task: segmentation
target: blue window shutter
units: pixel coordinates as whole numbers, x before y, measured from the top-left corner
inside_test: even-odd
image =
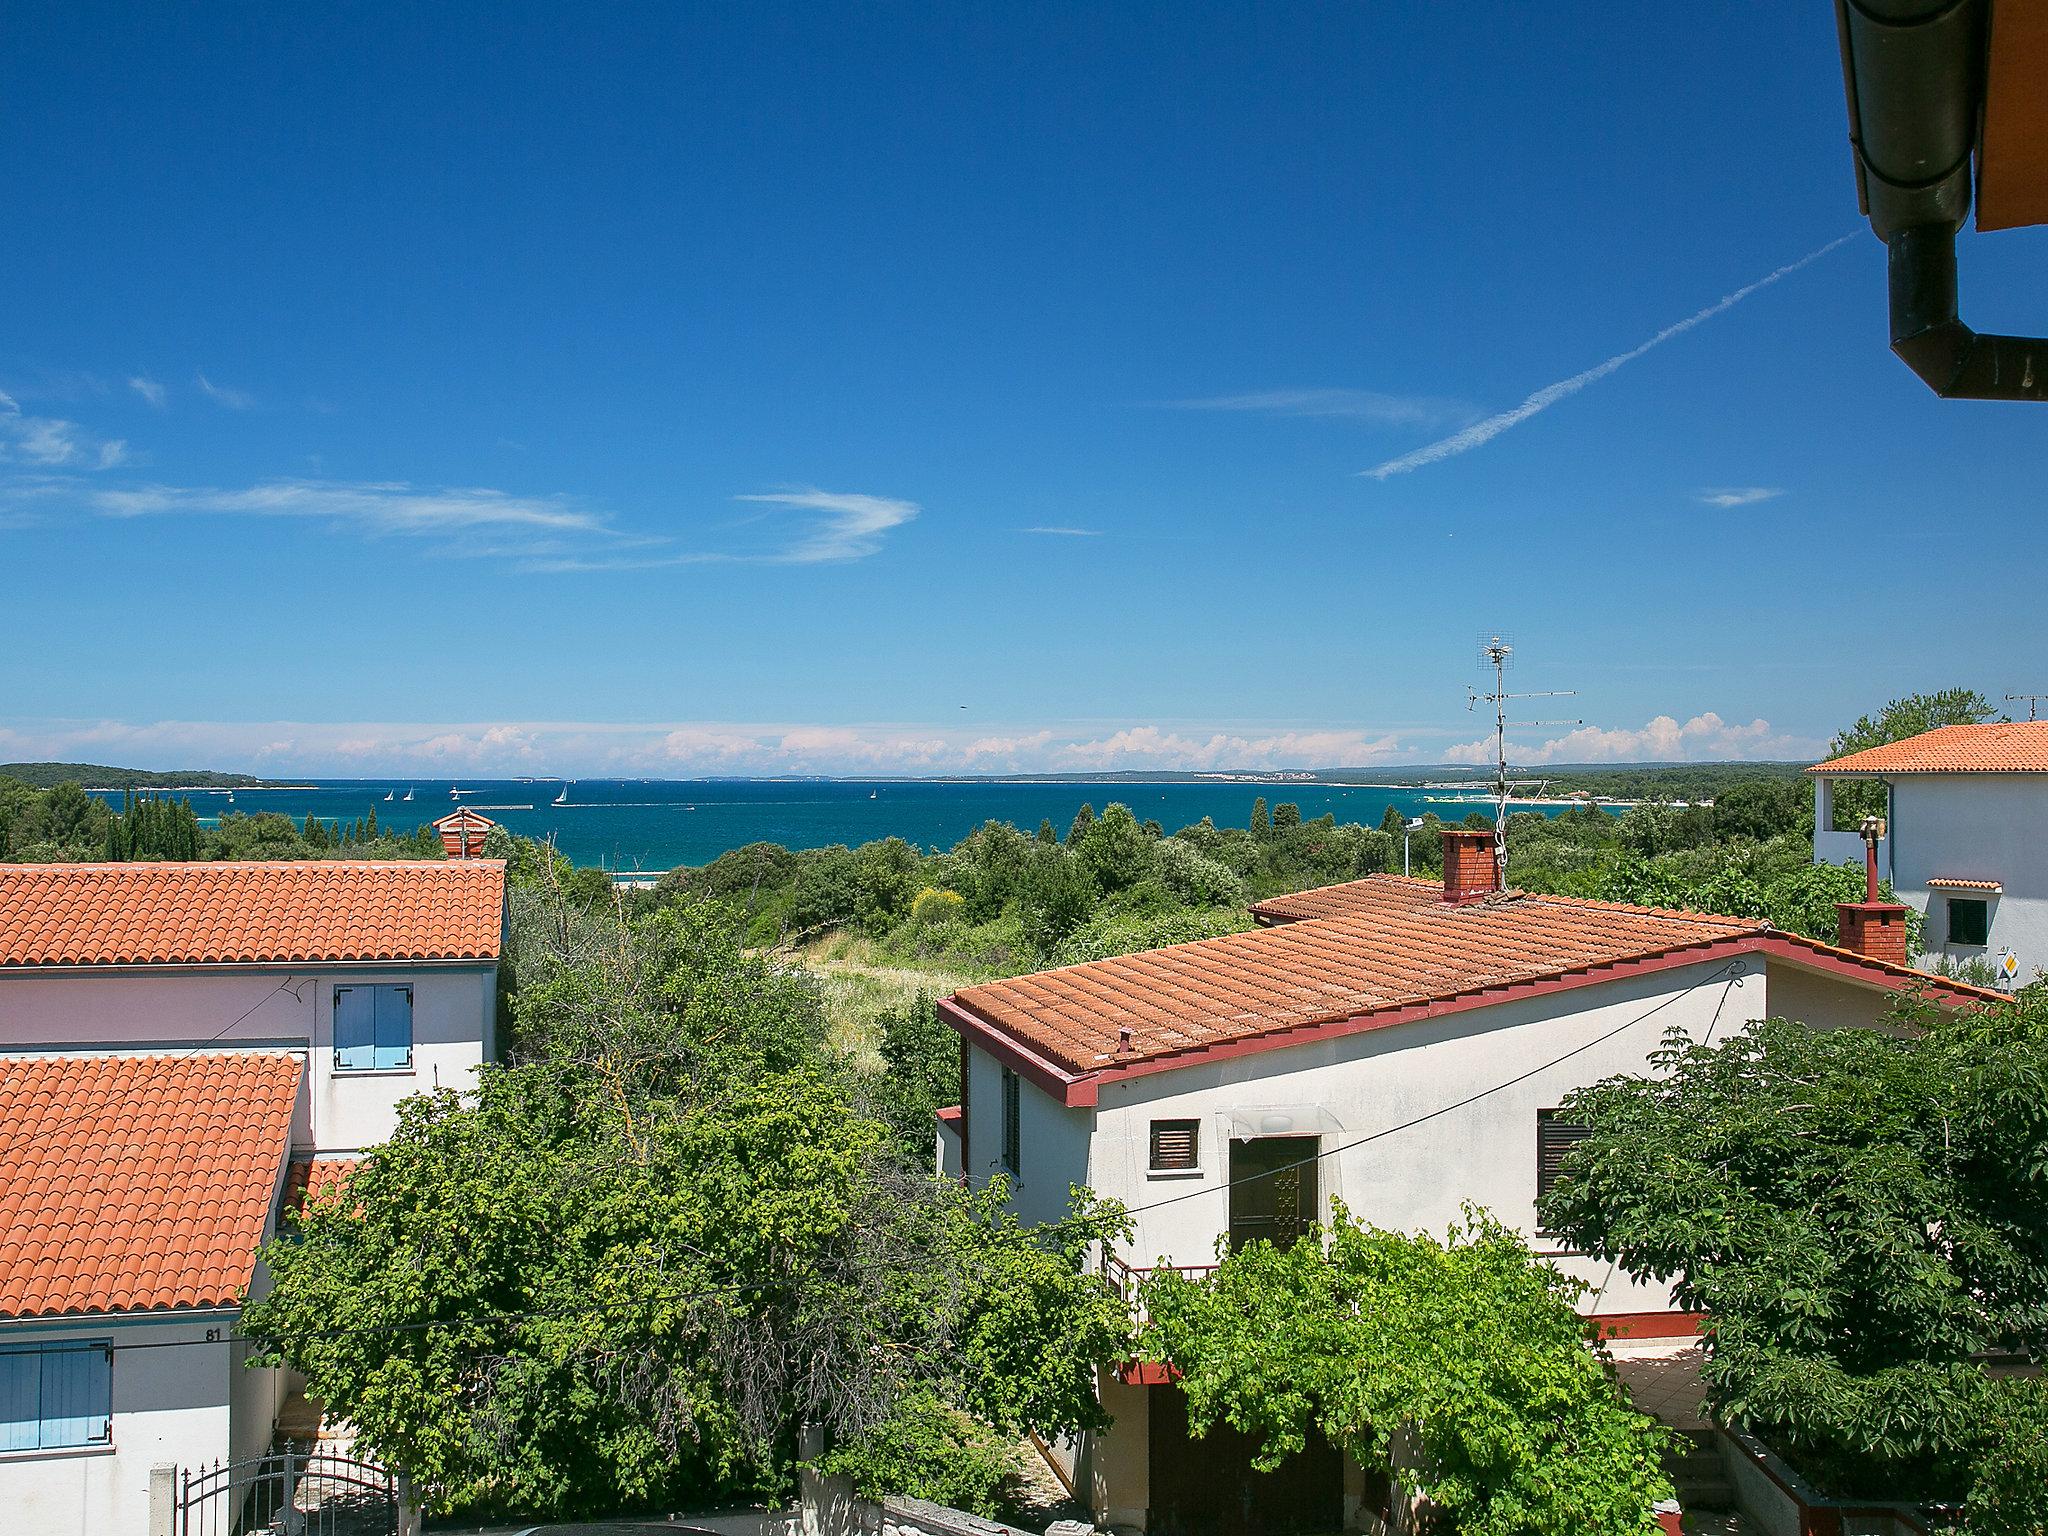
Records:
[[[40,1444],[41,1352],[34,1349],[0,1352],[0,1451],[34,1449]]]
[[[375,996],[372,987],[354,986],[336,989],[334,997],[333,1025],[336,1070],[364,1070],[375,1066]]]
[[[374,1054],[376,1067],[384,1069],[405,1068],[412,1064],[412,993],[409,987],[385,986],[376,988]]]
[[[44,1351],[40,1442],[43,1447],[79,1446],[104,1442],[108,1438],[111,1403],[111,1366],[109,1349],[103,1345],[53,1347]]]

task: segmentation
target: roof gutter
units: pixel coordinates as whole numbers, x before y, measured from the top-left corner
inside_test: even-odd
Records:
[[[1989,0],[1835,0],[1860,210],[1887,247],[1891,347],[1895,354],[1943,399],[2048,401],[2048,339],[1975,333],[1960,317],[1954,239],[1971,207],[1971,162],[1977,146],[1984,87]]]

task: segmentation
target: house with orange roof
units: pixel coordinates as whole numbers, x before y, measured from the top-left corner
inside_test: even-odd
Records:
[[[297,1385],[277,1370],[247,1370],[235,1327],[243,1298],[268,1283],[255,1256],[291,1201],[341,1183],[363,1153],[392,1135],[402,1099],[437,1088],[466,1089],[496,1052],[497,971],[506,924],[503,862],[470,860],[0,865],[0,1509],[29,1512],[21,1529],[154,1530],[166,1492],[163,1469],[242,1463],[268,1449],[281,1405]]]
[[[1472,1201],[1524,1232],[1542,1255],[1589,1286],[1582,1308],[1627,1349],[1669,1349],[1696,1334],[1701,1319],[1675,1310],[1668,1286],[1637,1281],[1561,1248],[1541,1231],[1534,1206],[1579,1133],[1557,1110],[1570,1091],[1613,1075],[1645,1072],[1667,1034],[1709,1041],[1775,1015],[1826,1028],[1878,1023],[1906,992],[1954,1006],[1982,1006],[1998,994],[1904,966],[1904,908],[1875,899],[1842,905],[1847,948],[1807,941],[1754,920],[1521,893],[1499,884],[1491,833],[1446,830],[1443,884],[1387,874],[1259,903],[1253,931],[966,988],[941,1001],[941,1014],[964,1039],[960,1105],[940,1117],[941,1167],[975,1182],[1005,1175],[1013,1208],[1028,1221],[1058,1220],[1076,1183],[1123,1202],[1133,1215],[1133,1240],[1100,1257],[1106,1275],[1126,1286],[1158,1265],[1200,1270],[1249,1240],[1293,1241],[1341,1199],[1356,1217],[1390,1229],[1442,1231]],[[1113,1429],[1065,1452],[1099,1522],[1163,1532],[1378,1529],[1388,1491],[1322,1444],[1271,1475],[1251,1473],[1248,1447],[1227,1435],[1192,1441],[1169,1362],[1139,1362],[1100,1378]]]
[[[306,1062],[303,1152],[343,1156],[390,1136],[400,1100],[416,1092],[472,1086],[476,1068],[496,1054],[496,983],[506,917],[502,860],[308,861],[0,865],[0,1051],[198,1049],[232,1046],[297,1050]]]
[[[1835,828],[1834,784],[1840,780],[1883,784],[1887,803],[1879,850],[1882,869],[1899,898],[1921,915],[1925,954],[1952,962],[1984,961],[2008,985],[2048,968],[2048,800],[2048,720],[1948,726],[1816,764],[1807,770],[1815,785],[1815,861],[1829,864],[1853,855],[1857,833]]]
[[[142,1533],[151,1529],[152,1469],[245,1460],[267,1448],[285,1385],[279,1370],[245,1368],[248,1348],[233,1335],[242,1298],[262,1283],[256,1250],[274,1232],[294,1128],[303,1111],[303,1058],[285,1050],[0,1056],[0,1502],[6,1530]]]

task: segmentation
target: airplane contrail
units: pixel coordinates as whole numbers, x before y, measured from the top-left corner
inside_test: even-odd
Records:
[[[1517,406],[1476,423],[1456,433],[1359,473],[1380,481],[1476,449],[1511,428],[1608,375],[1666,341],[1696,327],[1737,304],[1748,296],[1798,271],[1855,238],[1852,233],[1839,238],[1733,292],[1684,319],[1667,326],[1641,344],[1570,377],[1538,389]]]

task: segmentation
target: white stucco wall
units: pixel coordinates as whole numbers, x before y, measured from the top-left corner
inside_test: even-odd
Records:
[[[1319,1135],[1323,1149],[1350,1147],[1319,1162],[1322,1201],[1341,1197],[1356,1218],[1388,1229],[1442,1231],[1470,1200],[1526,1234],[1538,1251],[1552,1251],[1535,1222],[1537,1111],[1555,1107],[1569,1091],[1615,1074],[1643,1072],[1665,1031],[1676,1026],[1701,1039],[1720,1008],[1719,1030],[1732,1031],[1767,1013],[1764,967],[1747,956],[1738,975],[1725,975],[1717,962],[1515,1000],[1484,1008],[1103,1085],[1089,1183],[1136,1209],[1173,1196],[1174,1203],[1137,1213],[1133,1262],[1210,1263],[1228,1222],[1228,1147],[1232,1124],[1245,1120]],[[1607,1313],[1663,1310],[1670,1305],[1668,1287],[1638,1284],[1587,1260],[1563,1257],[1559,1267],[1597,1287],[1585,1309]],[[1148,1171],[1150,1121],[1160,1118],[1196,1118],[1203,1124],[1199,1175],[1155,1175]],[[1446,1109],[1481,1089],[1532,1074],[1463,1108]],[[1544,1064],[1577,1048],[1577,1054],[1553,1067]]]
[[[1026,1079],[1019,1086],[1020,1171],[1011,1179],[1011,1205],[1026,1222],[1058,1221],[1068,1214],[1070,1185],[1088,1183],[1091,1112],[1067,1109]],[[1003,1112],[1000,1062],[970,1045],[968,1049],[970,1081],[967,1145],[963,1150],[964,1167],[977,1184],[1001,1172]]]
[[[1929,954],[1992,958],[2009,946],[2020,959],[2023,979],[2048,966],[2048,774],[1903,776],[1892,785],[1890,872],[1899,898],[1927,917],[1923,941]],[[2003,892],[1991,898],[1989,944],[1981,947],[1947,946],[1944,894],[1927,886],[1931,878],[1989,879],[2001,883]]]
[[[115,1345],[112,1368],[112,1445],[59,1451],[0,1453],[0,1529],[44,1536],[147,1536],[150,1468],[161,1462],[196,1468],[230,1456],[231,1345],[202,1343],[210,1328],[229,1334],[233,1314],[214,1314],[162,1322],[82,1321],[60,1326],[5,1325],[0,1339],[12,1344],[44,1340],[108,1340]],[[140,1348],[149,1344],[177,1344],[182,1347]]]
[[[405,1096],[437,1087],[473,1087],[476,1067],[494,1052],[495,968],[490,965],[360,967],[97,969],[0,972],[0,1051],[263,1045],[307,1047],[309,1066],[294,1145],[318,1151],[352,1151],[386,1140],[396,1125],[396,1103]],[[413,987],[414,1065],[396,1072],[336,1072],[332,1047],[333,996],[336,986],[395,983]]]

